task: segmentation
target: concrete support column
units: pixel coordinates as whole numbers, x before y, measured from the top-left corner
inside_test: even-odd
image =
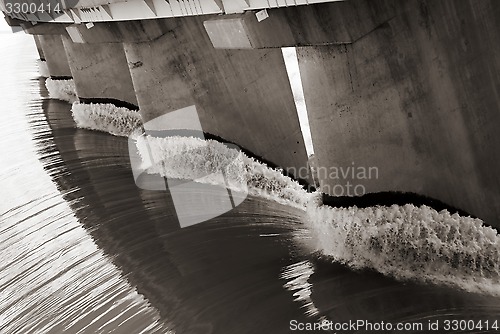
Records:
[[[47,63],[48,68],[51,78],[57,79],[61,78],[66,79],[72,77],[71,71],[68,62],[68,58],[67,58],[62,40],[62,35],[56,34],[47,34],[45,35],[39,35],[39,40],[42,48],[43,54]]]
[[[321,188],[333,195],[346,194],[346,184],[362,185],[367,192],[388,191],[409,191],[433,197],[478,216],[490,224],[500,227],[500,138],[498,134],[500,95],[499,59],[500,49],[500,4],[495,1],[470,2],[466,1],[421,1],[406,3],[402,13],[362,38],[351,44],[302,47],[297,50],[316,155],[320,169]],[[370,167],[377,168],[377,173],[367,174]]]
[[[156,40],[139,43],[124,43],[125,51],[136,92],[141,113],[145,122],[169,112],[195,105],[204,131],[235,143],[265,159],[284,168],[293,168],[297,171],[302,167],[307,175],[307,158],[291,89],[280,48],[269,49],[223,50],[214,48],[203,26],[204,17],[187,17],[164,21],[167,33]]]
[[[94,102],[105,103],[109,102],[119,106],[124,106],[130,109],[136,109],[138,104],[128,67],[122,43],[75,43],[66,35],[63,39],[65,48],[69,61],[69,66],[73,75],[77,94],[81,102]]]

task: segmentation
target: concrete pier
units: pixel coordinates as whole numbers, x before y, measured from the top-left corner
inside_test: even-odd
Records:
[[[62,36],[58,34],[48,34],[44,35],[39,35],[40,42],[50,75],[54,79],[63,78],[67,79],[72,77],[71,69],[70,69],[64,46],[62,40]]]
[[[119,106],[123,105],[133,109],[138,105],[134,88],[128,67],[122,43],[100,43],[92,44],[74,43],[69,37],[65,36],[63,38],[64,47],[69,61],[69,66],[75,82],[76,92],[81,102],[113,102]]]
[[[414,192],[435,198],[476,215],[497,226],[500,220],[500,179],[497,172],[500,166],[498,127],[500,123],[500,79],[498,75],[500,47],[500,4],[493,1],[407,1],[400,14],[367,35],[351,44],[303,47],[297,49],[314,143],[319,166],[329,169],[355,167],[378,167],[378,178],[363,179],[349,174],[341,179],[320,173],[322,189],[337,196],[341,189],[335,185],[362,184],[368,192],[394,190]]]
[[[166,24],[171,26],[172,31],[152,42],[134,43],[125,43],[125,49],[143,120],[147,121],[166,113],[194,105],[200,117],[201,125],[204,131],[231,141],[280,166],[298,168],[306,166],[307,158],[289,81],[280,48],[248,50],[220,50],[213,47],[205,31],[202,18],[193,17],[169,20]]]
[[[289,80],[281,51],[281,47],[296,47],[315,152],[315,164],[322,190],[338,196],[348,182],[353,187],[359,184],[366,192],[405,191],[432,197],[469,212],[496,226],[500,226],[500,139],[497,128],[500,123],[500,22],[500,3],[494,0],[448,0],[436,1],[354,0],[297,6],[269,8],[262,1],[232,2],[208,1],[199,12],[181,12],[145,3],[137,7],[137,13],[115,9],[125,4],[96,4],[91,17],[84,9],[75,9],[76,16],[60,17],[60,23],[23,24],[25,31],[37,35],[52,77],[74,77],[78,96],[84,100],[111,100],[138,107],[144,121],[187,107],[196,107],[204,131],[232,142],[285,169],[307,168],[307,157]],[[367,174],[368,168],[376,168],[377,173]],[[265,14],[257,11],[267,7]],[[143,0],[132,0],[129,5]]]

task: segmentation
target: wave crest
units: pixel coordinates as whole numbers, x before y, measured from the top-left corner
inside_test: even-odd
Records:
[[[76,92],[75,84],[73,79],[61,80],[55,80],[48,77],[45,82],[46,87],[49,93],[50,98],[55,99],[66,101],[71,103],[78,100]]]
[[[91,103],[89,104],[74,102],[71,109],[73,118],[79,128],[95,130],[106,132],[114,135],[127,137],[132,136],[136,136],[142,132],[142,119],[139,112],[123,107],[117,107],[112,104]]]
[[[282,174],[282,170],[274,169],[246,155],[235,147],[212,140],[204,140],[199,138],[174,136],[163,138],[142,134],[142,121],[138,112],[106,104],[86,104],[74,103],[72,110],[74,119],[79,127],[103,131],[120,136],[132,136],[146,172],[170,178],[194,180],[198,182],[221,185],[237,190],[244,188],[252,195],[266,198],[277,202],[306,210],[305,224],[311,234],[315,250],[334,261],[345,264],[355,269],[371,269],[398,279],[419,281],[456,287],[469,291],[500,296],[500,237],[494,229],[486,226],[478,219],[452,214],[445,210],[437,211],[427,206],[402,205],[340,208],[323,205],[321,193],[307,193],[297,182]]]
[[[138,138],[137,143],[138,152],[144,162],[150,168],[146,169],[149,174],[159,174],[164,177],[195,180],[199,182],[227,186],[222,179],[219,172],[223,170],[225,178],[229,181],[229,187],[238,190],[246,187],[250,194],[273,200],[285,204],[305,209],[309,194],[295,181],[283,175],[281,170],[272,168],[247,156],[238,149],[214,140],[204,140],[199,138],[174,136],[162,138],[146,135]]]
[[[335,261],[343,263],[355,269],[370,268],[399,279],[411,279],[457,287],[472,292],[486,293],[500,296],[500,237],[495,230],[484,225],[481,220],[449,213],[445,210],[439,212],[427,206],[416,207],[410,204],[402,206],[357,208],[336,208],[320,206],[312,202],[307,207],[307,222],[313,235],[317,250]]]

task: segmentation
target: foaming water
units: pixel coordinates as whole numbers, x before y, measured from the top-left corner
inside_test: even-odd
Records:
[[[91,103],[89,104],[74,102],[72,106],[72,114],[77,126],[81,128],[102,131],[118,136],[122,136],[126,137],[130,136],[135,132],[141,132],[142,123],[142,119],[138,111],[133,110],[123,107],[117,107],[112,104]]]
[[[429,283],[449,285],[468,291],[500,296],[500,237],[495,230],[484,225],[481,220],[449,213],[446,209],[440,212],[424,205],[417,207],[410,205],[379,206],[364,208],[335,208],[321,205],[320,193],[308,194],[298,183],[276,171],[219,142],[190,137],[174,137],[160,138],[142,135],[137,142],[139,152],[150,173],[157,173],[165,177],[195,180],[199,182],[224,185],[238,189],[248,187],[253,195],[276,201],[291,206],[307,209],[306,225],[310,230],[316,250],[336,261],[346,264],[355,269],[368,268],[399,279],[413,279]],[[226,181],[217,176],[217,170],[225,170]]]
[[[309,200],[310,194],[305,191],[299,183],[282,174],[281,170],[273,169],[235,149],[214,140],[204,140],[199,138],[174,136],[162,138],[147,135],[138,137],[137,142],[138,151],[145,165],[144,169],[151,174],[158,174],[165,177],[194,180],[198,182],[223,185],[236,190],[248,190],[250,194],[291,206],[304,209],[306,204]],[[221,174],[217,172],[223,170],[224,179],[220,178]]]
[[[334,260],[346,264],[355,269],[369,268],[400,279],[413,279],[436,284],[445,284],[469,291],[500,296],[500,272],[499,268],[500,250],[500,237],[494,229],[483,225],[481,220],[449,213],[446,209],[440,212],[426,206],[415,207],[411,205],[384,207],[380,206],[365,208],[333,208],[310,203],[307,222],[311,228],[316,248]]]
[[[55,80],[51,78],[47,78],[45,82],[46,87],[48,91],[50,98],[57,99],[68,102],[73,102],[77,101],[76,91],[75,84],[73,79],[59,79]],[[39,64],[40,74],[42,76],[44,76],[44,72],[45,70],[42,64]]]
[[[40,76],[46,78],[50,77],[50,71],[49,73],[47,62],[44,60],[38,59],[37,62],[39,72]]]
[[[282,265],[290,264],[289,254],[292,243],[294,226],[300,224],[300,211],[286,206],[280,206],[258,198],[250,198],[235,210],[201,225],[181,229],[175,215],[175,209],[168,190],[163,192],[141,190],[135,185],[130,168],[127,139],[75,128],[68,113],[65,118],[58,111],[58,104],[49,103],[46,107],[48,120],[53,128],[54,142],[68,172],[54,175],[55,180],[81,223],[98,246],[109,256],[140,294],[144,296],[177,333],[231,333],[280,332],[287,328],[288,317],[304,318],[288,292],[281,287],[280,272]],[[249,319],[263,319],[261,323],[253,324]],[[80,185],[73,192],[74,184]],[[273,235],[272,239],[261,235]]]

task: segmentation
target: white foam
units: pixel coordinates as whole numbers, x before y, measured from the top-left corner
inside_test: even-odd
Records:
[[[48,78],[50,75],[48,68],[47,62],[44,60],[38,59],[37,61],[39,72],[41,77]]]
[[[365,208],[335,208],[319,205],[317,200],[310,202],[307,209],[307,224],[311,231],[316,249],[331,259],[357,269],[367,268],[376,270],[386,275],[405,280],[409,279],[451,286],[470,291],[500,296],[500,237],[495,230],[484,225],[481,220],[449,213],[446,209],[440,212],[426,206],[417,207],[410,205],[385,207],[381,206]]]
[[[135,136],[142,132],[142,119],[139,112],[122,107],[117,107],[112,104],[107,104],[95,103],[86,104],[74,102],[71,109],[73,118],[75,121],[78,127],[88,129],[102,131],[118,136]]]
[[[177,136],[162,138],[145,135],[138,138],[137,145],[139,153],[145,164],[151,167],[146,170],[151,174],[157,174],[171,178],[196,180],[198,182],[223,185],[227,187],[227,180],[231,188],[238,189],[248,189],[249,194],[266,198],[285,204],[305,209],[310,195],[297,182],[283,175],[281,170],[272,169],[239,151],[224,144],[213,140],[203,140],[199,138]],[[221,176],[220,171],[224,171],[225,181]]]
[[[72,103],[78,100],[76,93],[75,85],[73,79],[61,80],[55,80],[48,77],[45,82],[46,87],[49,93],[50,98],[54,99],[58,99]]]
[[[305,225],[311,233],[314,250],[337,262],[343,263],[355,269],[373,269],[383,274],[404,280],[412,280],[455,287],[468,291],[500,296],[500,237],[495,230],[484,225],[481,220],[449,213],[445,210],[439,212],[427,206],[395,205],[389,207],[379,206],[364,208],[335,208],[322,205],[321,193],[309,194],[295,181],[283,175],[280,170],[273,169],[222,143],[190,137],[172,137],[160,138],[142,134],[136,137],[136,146],[148,173],[171,178],[196,180],[203,183],[218,184],[235,188],[247,187],[250,194],[306,210]],[[80,126],[125,135],[138,126],[139,120],[133,112],[122,108],[81,105],[76,103],[73,108],[75,119]],[[220,175],[220,170],[225,170],[224,180]]]

